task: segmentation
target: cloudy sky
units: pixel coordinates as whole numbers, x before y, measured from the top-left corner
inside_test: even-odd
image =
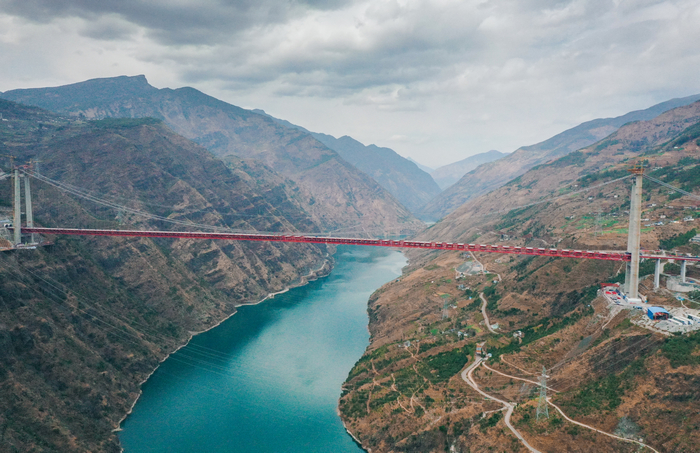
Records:
[[[589,119],[625,114],[671,98],[700,93],[700,3],[696,0],[581,0],[561,1],[531,0],[101,0],[0,0],[0,90],[68,84],[91,78],[144,74],[156,88],[190,86],[241,107],[264,109],[271,114],[313,130],[389,147],[434,168],[492,148],[508,153],[523,145],[533,144]]]

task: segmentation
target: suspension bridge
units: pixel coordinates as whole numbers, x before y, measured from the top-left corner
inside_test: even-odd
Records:
[[[184,225],[192,224],[145,213],[108,201],[102,200],[82,190],[48,178],[35,172],[31,164],[15,167],[12,174],[1,174],[0,180],[12,176],[14,181],[13,214],[13,224],[3,225],[12,240],[8,247],[0,247],[0,251],[32,248],[43,243],[35,241],[35,235],[65,235],[197,239],[240,241],[254,241],[366,246],[434,250],[448,250],[549,257],[616,261],[627,262],[625,291],[633,300],[638,298],[638,272],[640,259],[656,259],[654,287],[659,288],[660,265],[662,260],[672,259],[681,262],[681,279],[685,283],[686,263],[700,261],[698,256],[669,255],[665,252],[653,253],[640,250],[641,197],[642,177],[646,177],[655,182],[695,198],[700,197],[645,175],[642,166],[629,169],[632,175],[575,192],[581,192],[628,178],[634,178],[632,187],[627,251],[599,251],[546,248],[490,244],[458,243],[452,242],[401,240],[325,236],[310,234],[227,232],[167,231],[64,228],[47,228],[34,226],[31,198],[30,177],[43,181],[65,192],[103,204],[121,211]],[[26,225],[21,224],[21,198],[20,179],[24,179]],[[22,243],[22,235],[30,235],[30,241]],[[549,201],[545,200],[523,206],[527,207]]]

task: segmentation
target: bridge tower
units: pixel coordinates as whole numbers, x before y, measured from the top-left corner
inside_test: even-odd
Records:
[[[25,195],[25,204],[26,228],[34,228],[33,219],[33,214],[31,197],[30,180],[29,175],[25,173],[23,176],[24,181]],[[30,242],[35,244],[35,236],[32,232]]]
[[[639,163],[628,170],[634,175],[630,198],[630,203],[629,226],[627,251],[631,254],[631,259],[627,264],[625,282],[625,293],[632,299],[639,299],[638,287],[639,283],[640,240],[641,214],[642,192],[642,185],[644,169],[643,164]]]
[[[15,167],[13,176],[14,180],[14,191],[13,206],[14,210],[13,223],[13,245],[16,246],[21,243],[21,202],[20,181],[19,170]]]

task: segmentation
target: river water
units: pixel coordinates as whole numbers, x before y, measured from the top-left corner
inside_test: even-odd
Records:
[[[340,246],[335,257],[337,265],[329,276],[254,306],[239,307],[238,312],[215,329],[195,337],[189,345],[170,356],[143,386],[143,393],[132,413],[123,424],[119,437],[126,453],[159,452],[354,453],[362,452],[345,430],[337,414],[337,404],[343,381],[368,344],[366,305],[372,292],[399,275],[406,261],[402,254],[393,250],[369,247]]]

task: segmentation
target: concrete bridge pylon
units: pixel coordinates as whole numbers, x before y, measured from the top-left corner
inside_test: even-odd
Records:
[[[21,202],[20,181],[19,170],[14,168],[14,175],[13,173],[14,182],[13,215],[13,239],[14,247],[21,243]]]
[[[630,254],[631,258],[627,265],[625,283],[625,292],[630,299],[640,299],[638,290],[639,280],[640,244],[641,216],[642,192],[642,186],[644,167],[640,164],[633,167],[629,170],[634,176],[630,199],[630,211],[629,220],[628,243],[627,250]]]

